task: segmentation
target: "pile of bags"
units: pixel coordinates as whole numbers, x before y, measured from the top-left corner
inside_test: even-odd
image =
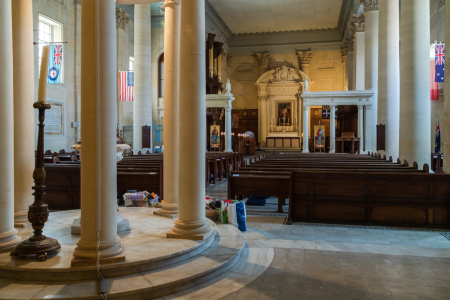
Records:
[[[157,204],[159,199],[159,196],[155,193],[152,192],[150,193],[146,191],[137,192],[133,191],[129,191],[123,195],[125,204],[126,207],[151,207]]]
[[[242,232],[246,231],[246,211],[244,202],[237,200],[222,200],[221,203],[219,218],[221,223],[228,223],[233,225],[237,227]]]

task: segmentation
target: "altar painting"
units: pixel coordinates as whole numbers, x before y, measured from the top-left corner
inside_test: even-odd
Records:
[[[291,117],[291,103],[278,103],[278,126],[290,126],[287,124],[290,124],[292,120]]]
[[[213,148],[219,148],[220,146],[220,125],[211,125],[210,128],[210,147]]]
[[[325,147],[325,125],[314,125],[314,147]]]

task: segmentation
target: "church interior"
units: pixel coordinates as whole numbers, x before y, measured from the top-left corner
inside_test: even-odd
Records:
[[[445,41],[450,38],[450,3],[440,0],[0,0],[0,125],[3,144],[0,153],[0,299],[150,299],[267,300],[271,299],[356,300],[450,300],[450,162],[446,156],[450,143],[450,71],[445,70]]]

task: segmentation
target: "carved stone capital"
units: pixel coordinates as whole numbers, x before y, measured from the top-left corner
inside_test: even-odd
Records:
[[[269,62],[272,57],[273,56],[269,53],[256,53],[256,57],[261,67],[268,67]]]
[[[351,51],[353,51],[354,43],[354,39],[351,37],[346,37],[345,39],[344,37],[343,44],[343,48],[346,52],[347,53]]]
[[[125,26],[127,25],[130,20],[130,15],[120,8],[116,8],[116,28],[120,28],[125,30]]]
[[[226,55],[226,59],[227,65],[229,65],[231,60],[232,55],[231,57],[231,55]]]
[[[379,0],[361,0],[361,5],[364,5],[365,11],[366,12],[372,11],[375,10],[379,10]]]
[[[297,56],[299,61],[300,66],[302,64],[310,64],[312,55],[312,52],[310,51],[299,51],[301,52],[297,52]]]
[[[364,32],[365,30],[365,16],[362,14],[354,14],[352,20],[350,30],[354,35],[357,32]]]
[[[171,6],[180,5],[180,0],[164,0],[164,3],[160,5],[161,11],[162,12],[164,12],[165,7]]]

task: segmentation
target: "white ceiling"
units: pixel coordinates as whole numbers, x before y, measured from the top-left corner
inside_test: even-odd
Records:
[[[343,0],[207,0],[213,7],[234,34],[245,33],[268,32],[308,30],[335,28],[337,27],[342,4]]]

